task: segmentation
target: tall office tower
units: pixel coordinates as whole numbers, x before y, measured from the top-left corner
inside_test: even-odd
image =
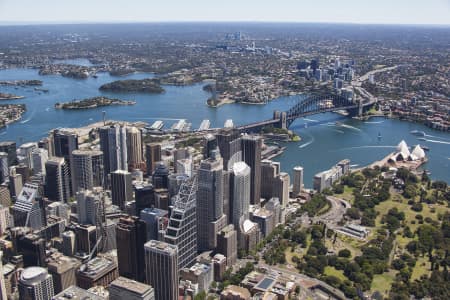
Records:
[[[48,160],[49,156],[48,155],[48,151],[44,149],[40,148],[37,148],[32,151],[32,154],[33,174],[37,174],[41,173],[41,174],[45,175],[46,171],[45,169],[45,165]]]
[[[176,171],[179,175],[180,174],[186,175],[190,177],[192,176],[192,172],[193,164],[192,159],[188,158],[186,159],[178,159],[176,163]]]
[[[294,196],[297,196],[302,191],[303,187],[303,182],[304,172],[303,167],[299,166],[297,166],[293,168],[294,177],[293,184],[293,192]]]
[[[49,153],[53,155],[59,157],[65,157],[66,161],[70,161],[70,157],[73,151],[78,149],[78,135],[74,132],[68,130],[62,129],[53,130],[51,134],[51,139],[53,142],[53,151]]]
[[[103,153],[103,157],[104,167],[105,176],[117,170],[128,170],[127,159],[127,151],[126,132],[126,128],[118,125],[111,126],[103,127],[99,129],[100,143],[100,149]]]
[[[29,300],[47,300],[51,299],[54,295],[53,281],[52,276],[48,273],[46,269],[39,267],[29,267],[22,271],[19,280],[18,287],[19,291],[20,299]]]
[[[146,223],[147,233],[147,241],[152,240],[159,240],[159,232],[167,227],[168,219],[168,211],[152,207],[153,208],[147,208],[143,209],[140,213],[140,218]]]
[[[85,224],[95,225],[98,223],[98,219],[103,217],[101,216],[103,208],[104,196],[101,192],[97,192],[88,190],[84,190],[76,193],[76,198],[77,204],[78,224]]]
[[[178,247],[179,261],[178,263],[179,269],[189,267],[194,264],[197,253],[197,229],[196,206],[197,177],[193,177],[186,180],[181,187],[179,193],[175,198],[175,202],[172,211],[164,240],[168,243]]]
[[[18,165],[14,166],[16,173],[22,175],[22,179],[23,183],[28,183],[30,180],[30,173],[31,169],[23,163],[19,163]]]
[[[213,153],[212,151],[216,150],[218,147],[218,145],[217,140],[215,136],[211,134],[207,134],[205,137],[203,152],[203,155],[205,159],[207,158],[211,158],[211,156]]]
[[[21,226],[30,227],[37,230],[45,225],[45,215],[43,212],[42,198],[41,200],[38,190],[39,186],[32,184],[25,184],[17,198],[12,210],[13,214],[14,222],[15,226]]]
[[[103,155],[103,151],[89,150],[74,150],[72,153],[71,170],[73,191],[77,192],[84,189],[87,190],[94,188],[92,187],[104,186],[104,176]]]
[[[217,143],[218,147],[219,147],[222,158],[223,158],[224,170],[230,170],[236,161],[237,162],[242,161],[242,147],[239,132],[235,130],[228,130],[219,133],[216,135]]]
[[[116,263],[114,258],[106,255],[96,257],[90,260],[81,266],[77,271],[77,286],[78,286],[84,289],[89,289],[93,287],[100,286],[105,288],[113,281],[118,277],[117,263]]]
[[[128,159],[128,166],[129,170],[137,169],[145,171],[145,163],[143,154],[142,135],[141,131],[135,127],[128,127],[126,130],[127,153]]]
[[[144,244],[147,242],[146,223],[137,217],[121,217],[116,229],[117,254],[119,271],[119,275],[141,282],[145,280],[144,268],[142,267],[144,264]]]
[[[0,184],[6,182],[9,176],[8,158],[8,154],[5,152],[0,152]]]
[[[223,161],[219,154],[215,156],[217,157],[204,160],[201,163],[198,172],[197,208],[197,224],[198,232],[197,236],[198,242],[198,247],[200,251],[213,250],[217,245],[217,233],[226,225],[227,221],[226,217],[223,213],[223,194],[224,190],[223,183]]]
[[[217,240],[217,246],[216,251],[226,256],[227,264],[228,268],[232,266],[236,263],[237,259],[237,233],[235,229],[233,224],[229,224],[218,233]]]
[[[243,161],[250,167],[251,171],[251,187],[250,204],[259,204],[261,196],[261,158],[262,144],[263,142],[261,136],[251,135],[252,136],[247,135],[242,138],[242,147]]]
[[[119,277],[108,286],[109,296],[109,300],[120,300],[124,299],[135,300],[155,300],[154,290],[152,286],[123,277]]]
[[[187,148],[183,148],[179,149],[175,149],[173,152],[173,158],[174,172],[177,173],[183,174],[178,168],[179,166],[178,161],[190,158],[190,156],[189,152]]]
[[[142,182],[134,184],[135,203],[136,211],[136,215],[139,215],[141,211],[145,208],[149,208],[155,205],[155,199],[154,190],[152,185]]]
[[[272,198],[274,193],[274,181],[276,177],[280,174],[280,163],[278,162],[274,162],[270,160],[263,160],[261,164],[261,197],[268,199]]]
[[[168,190],[170,198],[171,198],[177,194],[178,194],[180,188],[182,183],[186,180],[188,176],[184,174],[183,175],[177,174],[170,174],[168,178]]]
[[[147,170],[147,175],[152,175],[156,168],[157,164],[157,162],[161,161],[161,144],[152,143],[150,144],[146,144],[145,149],[146,149],[145,154]]]
[[[46,241],[38,235],[33,233],[28,233],[22,232],[16,235],[16,240],[17,252],[21,253],[23,257],[23,264],[25,267],[34,266],[46,267]]]
[[[6,231],[6,229],[10,227],[10,217],[9,206],[5,207],[1,205],[0,206],[0,236],[4,236],[3,235]]]
[[[118,206],[121,210],[125,210],[125,204],[128,202],[133,200],[132,179],[131,174],[127,171],[122,170],[118,170],[111,173],[111,185],[112,203]]]
[[[77,225],[75,229],[75,233],[76,235],[75,239],[76,243],[76,252],[81,254],[85,254],[89,255],[91,252],[95,250],[94,248],[97,242],[97,230],[96,226],[90,225]]]
[[[168,181],[169,171],[165,164],[161,162],[159,162],[156,167],[152,175],[152,183],[154,188],[157,189],[163,188],[166,189],[168,188]]]
[[[4,142],[0,142],[0,152],[4,152],[8,154],[8,166],[11,166],[17,163],[16,143],[12,141],[2,141]]]
[[[35,143],[29,142],[31,143],[26,143],[21,145],[18,150],[18,157],[19,163],[23,163],[25,165],[30,169],[33,169],[33,165],[32,152],[36,149],[38,148],[36,143]]]
[[[152,240],[145,244],[145,259],[146,283],[151,285],[154,289],[156,300],[178,300],[178,283],[179,265],[178,260],[179,256],[177,247],[164,242]]]
[[[23,180],[22,175],[17,173],[16,171],[16,167],[15,166],[10,168],[9,182],[9,186],[10,196],[13,198],[17,198],[22,189],[23,185]]]
[[[230,188],[233,190],[230,192],[231,200],[231,204],[232,222],[235,228],[240,228],[240,223],[249,218],[250,193],[251,173],[250,167],[244,162],[238,162],[233,165],[230,180]]]
[[[11,197],[10,192],[8,187],[3,185],[0,185],[0,205],[4,206],[5,207],[10,207],[11,203]]]
[[[68,165],[63,157],[52,157],[47,161],[45,165],[46,181],[44,191],[45,189],[45,195],[49,200],[54,201],[59,201],[65,203],[67,203],[70,197],[70,179]]]
[[[82,264],[78,259],[65,256],[58,252],[56,252],[49,257],[47,266],[49,274],[53,276],[54,290],[55,293],[59,293],[64,290],[71,286],[76,285],[76,269]]]
[[[227,222],[228,224],[232,223],[231,201],[231,197],[230,194],[231,190],[230,185],[230,181],[232,170],[226,171],[224,169],[223,174],[223,192],[224,190],[223,197],[223,212],[227,217]]]
[[[62,233],[63,244],[62,247],[62,253],[67,256],[72,256],[75,254],[76,250],[75,233],[72,231],[66,231]]]
[[[0,300],[7,300],[7,293],[5,283],[5,279],[3,269],[3,261],[2,263],[3,255],[3,251],[0,251],[0,275],[1,273],[0,280]]]
[[[288,174],[284,172],[280,172],[280,174],[275,178],[274,185],[274,192],[273,197],[275,197],[279,198],[281,204],[283,208],[284,207],[288,204],[289,200],[289,193],[290,179],[289,174]]]

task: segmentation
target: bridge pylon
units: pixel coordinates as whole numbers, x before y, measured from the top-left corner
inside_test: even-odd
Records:
[[[278,122],[276,125],[277,128],[286,129],[287,129],[287,113],[285,112],[278,111],[274,111],[273,118],[274,120],[278,120]]]

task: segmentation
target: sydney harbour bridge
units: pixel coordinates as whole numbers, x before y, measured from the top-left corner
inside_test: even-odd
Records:
[[[275,111],[272,119],[256,122],[235,128],[242,132],[258,132],[265,127],[272,127],[288,129],[296,119],[319,113],[332,112],[343,110],[347,111],[350,116],[360,116],[374,105],[376,101],[374,98],[354,100],[334,93],[327,94],[317,94],[311,95],[305,98],[299,98],[296,104],[286,111]]]

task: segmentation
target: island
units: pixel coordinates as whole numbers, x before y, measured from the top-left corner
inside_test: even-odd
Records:
[[[102,85],[99,89],[103,91],[120,92],[138,92],[155,94],[159,94],[164,92],[165,90],[162,88],[158,79],[154,79],[146,78],[148,79],[136,80],[120,80],[109,83]]]
[[[4,93],[0,93],[0,100],[13,100],[22,99],[25,97],[23,96],[19,96],[12,94]]]
[[[134,101],[128,101],[117,99],[113,99],[105,97],[92,97],[94,98],[89,98],[81,100],[74,100],[69,102],[63,103],[56,103],[55,106],[56,109],[76,110],[83,109],[90,109],[100,107],[118,105],[133,105],[137,103]]]
[[[2,128],[11,123],[18,121],[22,116],[22,115],[26,110],[26,106],[23,104],[3,104],[1,105],[0,106],[0,128]]]
[[[40,80],[15,80],[13,81],[0,81],[0,86],[42,86],[43,84],[44,83]]]

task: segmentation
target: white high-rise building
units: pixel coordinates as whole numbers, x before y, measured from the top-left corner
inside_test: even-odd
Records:
[[[81,224],[85,224],[96,225],[98,215],[101,202],[101,193],[95,193],[88,190],[77,192],[76,196],[77,206],[78,222]]]
[[[45,175],[46,173],[45,165],[49,158],[48,152],[46,149],[38,148],[32,151],[33,174],[40,174],[38,173]]]
[[[33,169],[33,165],[32,152],[39,147],[36,145],[38,144],[34,143],[29,142],[31,143],[26,143],[20,146],[18,150],[17,149],[18,155],[18,159],[20,163],[24,163],[28,168]]]
[[[186,175],[190,177],[192,176],[192,159],[188,158],[184,159],[181,159],[177,160],[177,173]]]
[[[39,267],[29,267],[22,271],[19,280],[19,285],[18,283],[20,299],[41,300],[47,300],[51,299],[54,295],[53,279],[46,269]]]
[[[303,182],[304,172],[303,167],[299,166],[297,166],[293,168],[294,177],[293,184],[293,192],[294,196],[296,196],[302,191],[303,187]]]
[[[250,167],[244,162],[238,162],[233,164],[232,169],[232,173],[230,185],[232,188],[231,197],[232,199],[231,204],[232,222],[235,228],[239,228],[241,221],[247,220],[249,217],[250,193],[251,171]]]

